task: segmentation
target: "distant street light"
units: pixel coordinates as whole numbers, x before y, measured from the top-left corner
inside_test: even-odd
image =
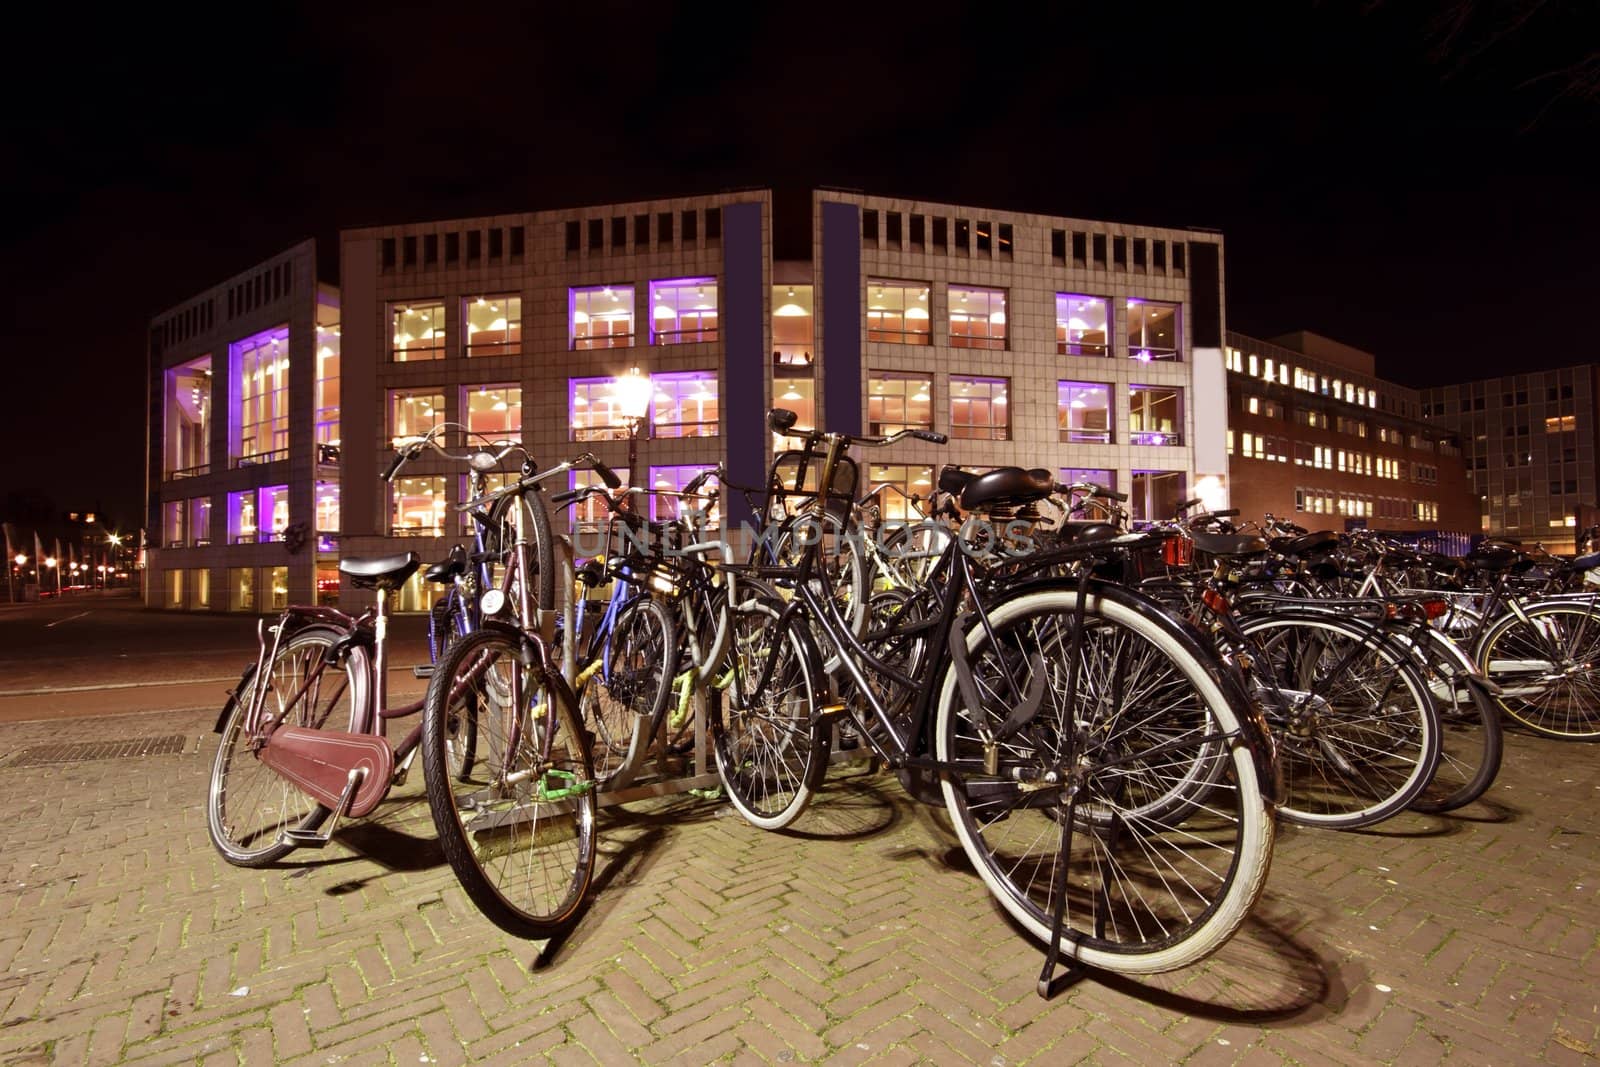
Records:
[[[27,563],[27,556],[22,553],[18,553],[14,558],[13,562],[19,567],[21,567]]]

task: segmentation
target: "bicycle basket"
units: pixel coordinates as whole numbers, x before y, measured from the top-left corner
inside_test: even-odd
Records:
[[[769,501],[782,501],[787,514],[794,515],[801,505],[817,498],[821,489],[821,476],[826,457],[820,453],[801,450],[791,450],[780,453],[775,457],[770,470],[767,489]],[[829,513],[841,519],[847,519],[858,493],[859,473],[857,462],[845,455],[837,462],[825,505]]]

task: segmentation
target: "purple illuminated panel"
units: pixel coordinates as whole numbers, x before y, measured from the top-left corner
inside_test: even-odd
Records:
[[[718,436],[719,401],[717,377],[714,370],[676,373],[660,373],[650,376],[653,390],[652,415],[655,436],[660,438]]]
[[[231,345],[230,368],[235,408],[231,420],[231,454],[239,466],[288,458],[289,444],[288,381],[289,363],[289,331],[286,325],[257,334]]]
[[[1129,422],[1130,442],[1134,444],[1161,446],[1182,445],[1182,390],[1175,387],[1133,384],[1129,386],[1130,417]]]

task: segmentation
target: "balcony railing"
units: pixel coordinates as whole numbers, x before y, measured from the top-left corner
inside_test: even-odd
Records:
[[[205,463],[189,467],[172,470],[166,473],[166,480],[177,480],[185,478],[203,476],[209,473],[210,463]]]
[[[274,451],[239,457],[235,463],[235,469],[268,464],[274,462],[285,460],[289,458],[289,448],[283,448]]]

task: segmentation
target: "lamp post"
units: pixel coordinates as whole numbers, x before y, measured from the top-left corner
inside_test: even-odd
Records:
[[[613,387],[620,412],[627,424],[629,448],[628,453],[628,469],[630,487],[642,484],[636,468],[638,448],[637,443],[645,423],[653,393],[650,378],[635,365],[625,374],[615,379]]]
[[[27,556],[19,551],[11,561],[15,566],[15,572],[8,565],[7,569],[10,595],[11,602],[15,603],[17,599],[15,578],[27,561]]]

